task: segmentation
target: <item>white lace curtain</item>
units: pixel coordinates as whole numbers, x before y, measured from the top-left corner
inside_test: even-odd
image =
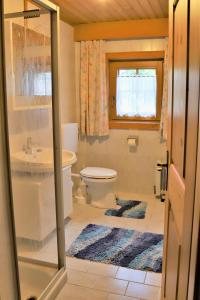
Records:
[[[130,117],[135,116],[150,117],[156,115],[156,107],[155,103],[156,99],[156,76],[140,76],[135,75],[131,76],[121,76],[117,75],[117,116],[128,116]]]
[[[80,122],[81,134],[89,136],[103,136],[108,135],[109,131],[108,108],[108,97],[107,93],[106,72],[106,64],[105,45],[105,41],[81,41],[80,60]]]

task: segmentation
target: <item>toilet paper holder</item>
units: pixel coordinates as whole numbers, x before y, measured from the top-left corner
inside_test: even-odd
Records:
[[[127,142],[129,147],[134,147],[138,145],[138,139],[139,141],[138,136],[133,136],[131,135],[127,137]]]

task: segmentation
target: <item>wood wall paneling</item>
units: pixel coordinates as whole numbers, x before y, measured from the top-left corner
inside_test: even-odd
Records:
[[[165,52],[163,51],[137,51],[133,52],[117,52],[107,53],[106,56],[107,61],[111,61],[128,60],[143,60],[148,59],[146,60],[160,59],[164,59]]]
[[[200,263],[199,243],[200,229],[200,124],[196,125],[196,116],[197,110],[200,116],[199,108],[193,104],[191,112],[193,116],[190,121],[188,119],[188,129],[192,124],[199,127],[198,128],[197,166],[196,189],[195,193],[194,214],[193,226],[191,254],[190,271],[189,282],[188,295],[188,299],[198,299],[200,295],[200,278],[195,280],[195,275],[199,273]],[[191,68],[189,82],[190,87],[189,96],[189,101],[192,101],[200,96],[200,88],[199,84],[200,80],[200,60],[199,56],[200,50],[200,24],[199,20],[200,14],[200,0],[193,0],[190,6],[190,40],[191,50],[189,62],[190,70]],[[190,109],[187,114],[190,115]]]
[[[168,36],[168,18],[162,18],[160,19],[153,19],[137,20],[133,20],[113,22],[105,22],[86,24],[82,24],[74,26],[74,31],[75,41],[88,40],[104,39],[105,40],[119,39],[148,38],[160,38]]]
[[[169,14],[168,12],[169,17],[168,24],[169,28],[168,45],[168,122],[167,141],[168,159],[168,163],[170,163],[171,159],[171,146],[172,124],[172,96],[173,88],[172,84],[173,74],[173,24],[173,0],[169,0]],[[164,232],[165,240],[164,238],[163,260],[162,284],[161,293],[161,298],[165,300],[166,286],[167,262],[167,257],[168,237],[169,215],[170,204],[168,191],[166,195],[165,212]]]
[[[175,221],[177,228],[179,236],[181,239],[183,232],[183,218],[184,210],[185,190],[185,184],[183,179],[182,179],[174,165],[171,165],[169,171],[169,178],[168,195],[170,202],[171,207],[174,215]]]
[[[195,200],[195,186],[200,183],[196,182],[197,166],[196,159],[197,161],[197,148],[199,124],[199,118],[200,82],[200,27],[199,23],[200,15],[200,4],[199,0],[185,0],[190,7],[189,10],[190,14],[189,37],[189,62],[188,75],[189,79],[188,84],[188,96],[187,119],[187,135],[186,148],[185,171],[185,204],[183,222],[183,226],[184,234],[182,240],[182,245],[180,265],[179,288],[178,299],[191,299],[187,297],[188,292],[188,286],[189,272],[191,268],[190,264],[191,254],[192,230],[194,219],[199,212],[194,210]],[[198,193],[196,196],[199,197]]]
[[[169,208],[169,213],[168,232],[168,236],[170,236],[170,238],[167,245],[167,255],[168,261],[166,279],[166,293],[165,295],[167,300],[177,300],[177,295],[178,275],[179,271],[180,253],[180,241],[179,237],[177,233],[175,220],[171,208]]]
[[[163,267],[164,274],[163,279],[162,298],[168,300],[177,300],[196,299],[199,297],[193,296],[195,276],[195,265],[197,253],[197,241],[199,233],[199,213],[195,208],[199,208],[199,195],[196,194],[196,203],[195,200],[195,186],[198,187],[199,183],[196,176],[198,169],[197,162],[197,148],[199,124],[199,104],[200,88],[199,84],[200,76],[200,59],[199,55],[200,47],[200,28],[199,24],[200,12],[200,2],[197,0],[182,0],[176,1],[176,7],[174,7],[174,1],[170,0],[169,27],[169,120],[168,149],[170,153],[169,189],[165,214],[166,218],[165,229],[165,243]],[[174,251],[168,251],[174,247]],[[187,49],[189,49],[189,58],[188,56]],[[179,242],[179,252],[177,247]],[[174,62],[173,59],[173,50],[174,52]],[[190,19],[190,25],[187,24]],[[174,35],[174,44],[173,41],[173,33]]]
[[[173,124],[172,147],[172,160],[178,170],[180,175],[184,177],[184,167],[185,145],[186,113],[186,105],[187,97],[186,93],[187,89],[186,87],[187,83],[187,10],[186,12],[187,4],[187,0],[179,1],[174,13],[174,71],[173,101]]]

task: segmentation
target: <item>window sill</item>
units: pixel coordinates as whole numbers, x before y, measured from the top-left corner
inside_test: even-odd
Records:
[[[158,121],[125,121],[115,120],[111,120],[109,123],[109,128],[112,129],[135,129],[152,130],[159,130],[160,126],[160,122]]]

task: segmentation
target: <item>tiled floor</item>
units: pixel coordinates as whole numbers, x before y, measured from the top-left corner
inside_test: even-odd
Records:
[[[123,300],[147,299],[154,300],[159,299],[160,295],[161,275],[150,272],[145,272],[109,265],[98,263],[67,257],[66,259],[68,270],[68,282],[63,289],[57,298],[57,300],[63,300],[68,298],[71,300]],[[67,248],[75,238],[79,235],[81,231],[87,224],[92,223],[105,225],[113,227],[117,227],[130,228],[141,231],[147,231],[157,233],[163,233],[164,217],[164,205],[154,198],[154,196],[138,195],[121,195],[125,199],[137,199],[149,202],[145,219],[134,219],[111,217],[105,216],[103,211],[89,206],[75,205],[74,212],[71,220],[67,227],[66,236]]]
[[[123,300],[148,299],[153,300],[160,299],[160,295],[161,275],[150,272],[146,272],[128,269],[111,265],[92,262],[69,257],[65,257],[68,271],[68,281],[58,296],[56,300]],[[163,233],[164,219],[164,204],[152,196],[142,195],[129,195],[121,194],[122,199],[134,199],[147,201],[148,205],[145,219],[136,219],[112,217],[104,216],[104,210],[99,209],[86,205],[75,204],[73,214],[70,221],[66,226],[66,248],[68,248],[73,240],[78,236],[83,228],[90,223],[110,226],[115,227],[131,228],[136,230],[157,233]],[[54,237],[41,249],[36,251],[31,251],[30,249],[22,248],[19,254],[26,256],[46,261],[56,262],[56,242]]]

